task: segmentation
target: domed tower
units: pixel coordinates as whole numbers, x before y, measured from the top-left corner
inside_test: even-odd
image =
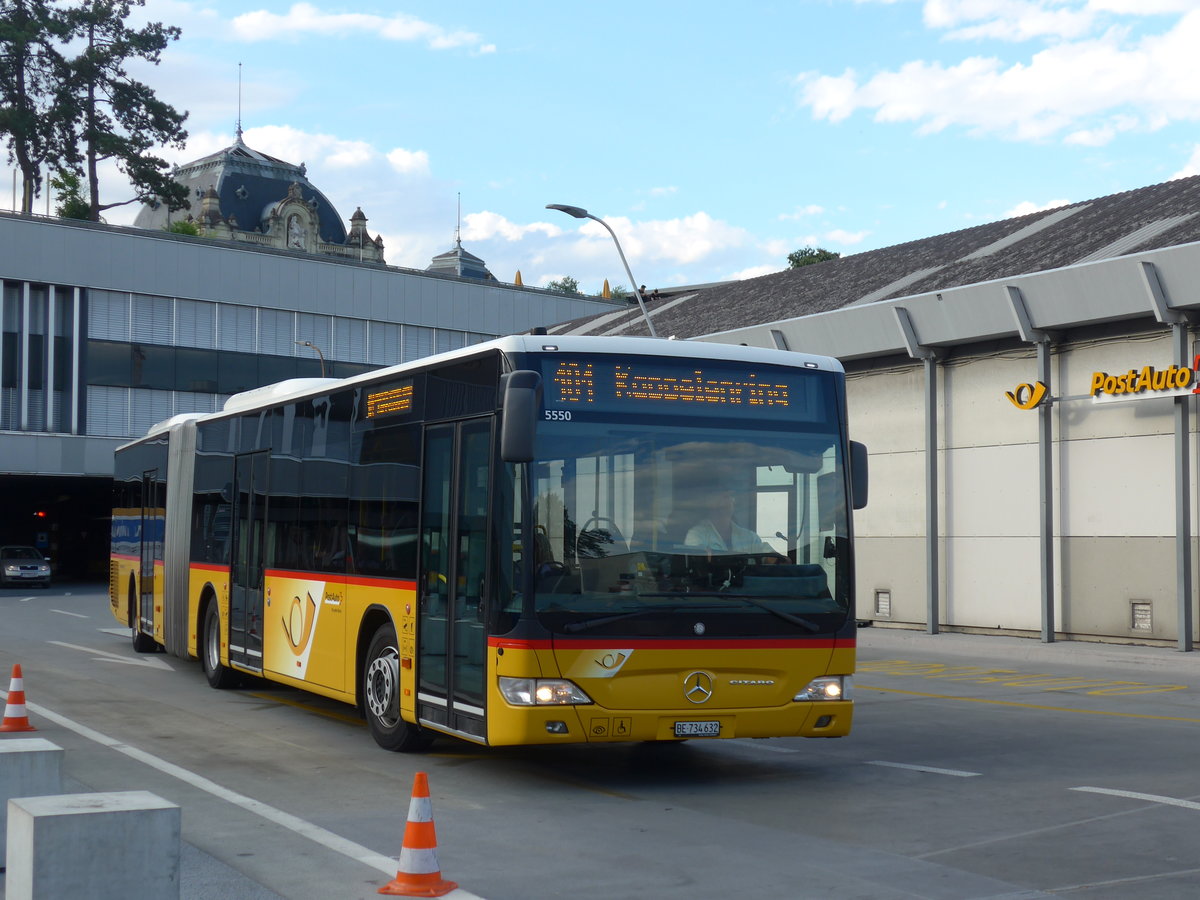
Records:
[[[168,229],[171,221],[188,220],[199,226],[202,236],[244,242],[272,248],[331,255],[384,263],[382,240],[365,234],[365,215],[353,245],[348,242],[349,235],[341,217],[323,193],[308,181],[304,163],[297,166],[247,147],[239,130],[233,145],[175,169],[174,179],[188,188],[191,209],[169,213],[165,205],[156,203],[143,206],[133,225],[149,229]]]

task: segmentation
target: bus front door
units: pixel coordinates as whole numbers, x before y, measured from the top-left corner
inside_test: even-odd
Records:
[[[418,637],[418,715],[421,720],[478,740],[485,738],[484,679],[486,641],[483,622],[486,573],[488,569],[489,498],[492,450],[492,422],[491,418],[428,427],[425,432]]]
[[[269,453],[264,451],[237,455],[235,465],[232,553],[230,576],[229,654],[231,663],[255,671],[262,671],[262,634]]]

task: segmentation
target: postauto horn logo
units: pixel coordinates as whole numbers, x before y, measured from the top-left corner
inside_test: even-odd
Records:
[[[1114,375],[1104,372],[1093,372],[1089,395],[1095,398],[1101,395],[1117,396],[1165,391],[1177,391],[1191,386],[1195,380],[1195,370],[1200,367],[1200,355],[1196,355],[1192,368],[1171,365],[1167,370],[1157,370],[1148,364],[1139,370],[1131,369],[1124,373]],[[1200,393],[1199,385],[1191,393]]]
[[[1046,395],[1047,388],[1043,382],[1039,381],[1032,385],[1025,383],[1018,385],[1014,391],[1006,391],[1005,393],[1009,400],[1018,408],[1024,410],[1031,410],[1040,404]]]

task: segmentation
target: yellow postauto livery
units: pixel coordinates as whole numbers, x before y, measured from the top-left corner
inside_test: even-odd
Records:
[[[518,336],[342,380],[294,380],[232,397],[220,413],[177,417],[117,451],[110,587],[113,615],[132,629],[134,649],[198,658],[211,685],[229,689],[248,673],[356,705],[381,747],[417,751],[442,734],[486,745],[844,735],[851,727],[855,648],[851,511],[866,503],[865,449],[847,439],[843,370],[831,359],[752,348],[638,339]]]

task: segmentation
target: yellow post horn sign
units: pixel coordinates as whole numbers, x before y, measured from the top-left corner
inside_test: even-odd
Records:
[[[1033,384],[1023,383],[1019,385],[1012,391],[1006,391],[1005,393],[1009,400],[1018,408],[1024,410],[1031,410],[1038,406],[1046,397],[1047,389],[1045,384],[1039,381]]]

